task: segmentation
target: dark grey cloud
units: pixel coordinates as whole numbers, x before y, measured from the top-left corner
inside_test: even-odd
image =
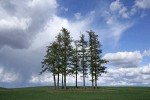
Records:
[[[3,9],[9,13],[7,14],[14,15],[17,9],[17,5],[13,2],[16,2],[13,0],[9,1],[11,0],[1,0],[0,3],[0,4],[2,8]]]
[[[0,33],[0,48],[2,48],[4,46],[9,46],[13,48],[23,49],[24,48],[28,48],[29,46],[32,42],[32,41],[29,36],[28,36],[24,30],[19,29],[16,29],[12,30],[1,30]]]
[[[31,45],[32,41],[32,40],[38,33],[38,32],[42,31],[49,20],[51,19],[55,12],[57,5],[55,1],[56,0],[45,0],[41,1],[37,0],[25,0],[27,1],[21,0],[1,0],[0,3],[0,42],[0,46],[1,48],[5,46],[11,46],[9,47],[20,49],[27,48]]]

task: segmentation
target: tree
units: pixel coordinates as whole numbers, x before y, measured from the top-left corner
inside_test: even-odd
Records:
[[[75,74],[75,85],[76,89],[77,87],[78,80],[77,79],[79,71],[81,70],[80,67],[79,63],[80,63],[79,49],[79,41],[77,40],[73,42],[75,43],[74,44],[75,48],[73,49],[71,62],[72,62],[71,66],[72,65],[71,69],[71,73],[74,74]]]
[[[92,83],[92,87],[94,87],[94,67],[93,64],[94,66],[93,61],[93,56],[94,58],[93,49],[93,44],[94,46],[93,41],[93,37],[94,33],[91,31],[87,31],[87,32],[89,35],[89,54],[88,58],[90,71],[91,77],[92,77],[91,81]]]
[[[87,70],[88,70],[87,67],[87,48],[88,44],[87,46],[87,41],[85,41],[84,37],[86,37],[82,34],[80,37],[79,43],[80,47],[80,54],[81,58],[80,56],[81,60],[81,68],[82,72],[83,76],[82,74],[83,80],[83,85],[85,89],[85,80],[87,73],[88,75]]]
[[[41,74],[46,71],[48,71],[52,73],[53,74],[54,82],[54,86],[56,89],[56,78],[55,77],[57,73],[58,75],[57,65],[58,67],[57,61],[58,63],[58,54],[57,50],[58,48],[58,44],[55,42],[54,42],[49,45],[51,46],[48,46],[47,50],[47,54],[45,55],[45,59],[43,59],[42,64],[43,64]]]
[[[62,74],[62,89],[63,87],[63,74],[62,69],[63,71],[62,64],[62,51],[63,53],[62,48],[62,35],[59,33],[56,37],[56,41],[58,46],[56,52],[57,50],[58,55],[57,64],[58,65],[57,68],[58,72],[57,79],[57,85],[59,88],[59,78],[60,80],[59,74]]]
[[[67,29],[63,28],[62,27],[61,33],[56,37],[56,41],[52,42],[50,45],[49,47],[48,45],[47,53],[45,57],[45,58],[42,63],[43,65],[41,73],[42,73],[48,70],[52,73],[53,73],[54,79],[54,85],[56,88],[56,80],[55,76],[57,75],[57,86],[59,86],[59,74],[62,73],[62,86],[64,85],[65,90],[66,88],[66,78],[67,74],[71,73],[70,72],[69,68],[71,64],[71,60],[73,48],[71,44],[72,42],[70,35],[70,34]]]
[[[66,29],[64,28],[63,27],[61,31],[62,33],[62,52],[63,50],[62,55],[62,64],[63,68],[64,80],[64,89],[66,89],[66,77],[68,73],[69,75],[69,68],[71,64],[71,60],[73,48],[71,44],[72,42],[72,40],[70,36],[70,32]]]
[[[106,67],[101,65],[108,62],[107,60],[101,58],[101,56],[102,50],[100,49],[101,45],[99,40],[98,39],[98,35],[94,35],[96,34],[92,31],[88,31],[89,37],[89,45],[90,57],[89,55],[90,59],[89,58],[90,66],[90,71],[92,79],[91,78],[92,83],[92,87],[94,87],[94,81],[95,83],[95,88],[97,88],[97,84],[98,76],[100,76],[102,73],[106,73]]]

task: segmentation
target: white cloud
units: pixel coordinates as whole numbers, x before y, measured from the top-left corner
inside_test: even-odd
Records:
[[[43,30],[44,31],[39,32],[38,34],[33,41],[33,43],[31,47],[29,48],[35,49],[40,48],[46,46],[52,41],[54,40],[56,36],[60,31],[62,27],[68,28],[69,27],[69,23],[67,19],[59,17],[55,15],[51,18],[53,19],[48,20],[48,21]]]
[[[56,1],[57,0],[41,0],[43,1],[39,0],[31,0],[29,1],[28,2],[28,6],[31,7],[37,7],[37,6],[41,8],[45,8],[45,4],[46,6],[48,4],[51,8],[55,9],[58,5]]]
[[[65,12],[66,12],[70,9],[64,7],[60,7],[61,10]]]
[[[129,13],[126,7],[121,7],[123,8],[119,10],[119,14],[124,18],[129,18]]]
[[[74,15],[77,20],[81,19],[82,15],[81,17],[81,13],[75,13]]]
[[[123,33],[133,25],[133,23],[121,23],[116,21],[113,23],[116,23],[109,26],[110,28],[111,36],[114,37],[114,40],[116,44],[120,39]]]
[[[3,69],[5,68],[1,67],[0,68],[0,82],[4,82],[9,83],[17,81],[21,80],[20,79],[19,74],[15,73],[12,71],[7,71]]]
[[[42,45],[42,47],[48,45],[48,43],[54,40],[56,36],[60,31],[62,27],[67,28],[70,32],[71,37],[73,37],[73,39],[78,39],[79,35],[80,37],[80,32],[83,32],[84,35],[85,31],[89,29],[89,26],[92,21],[90,18],[91,17],[88,17],[82,20],[78,21],[79,20],[75,21],[69,21],[68,19],[64,18],[54,15],[53,18],[48,21],[46,26],[45,26],[43,31],[38,33],[38,34],[34,40],[33,39],[33,43],[31,47],[29,48],[35,48],[33,49],[40,48]]]
[[[114,1],[111,3],[109,8],[110,8],[111,13],[119,14],[122,18],[130,18],[134,15],[136,14],[137,10],[142,9],[146,10],[144,9],[150,9],[150,0],[136,0],[134,1],[134,5],[132,6],[131,10],[128,10],[126,6],[124,6],[124,4],[119,0],[115,0],[117,1]],[[143,16],[143,13],[140,15]],[[145,14],[144,15],[145,17]]]
[[[116,20],[113,16],[109,18],[108,19],[106,22],[108,25],[112,25],[115,21]]]
[[[101,32],[103,37],[107,42],[108,44],[108,39],[110,40],[111,38],[111,43],[116,45],[113,46],[116,46],[121,37],[124,32],[130,28],[135,24],[134,20],[132,20],[133,15],[137,14],[137,10],[142,9],[143,9],[142,14],[140,11],[141,16],[140,16],[141,18],[147,15],[144,12],[145,9],[149,9],[150,5],[150,0],[135,0],[134,4],[132,6],[130,10],[129,7],[125,6],[121,1],[122,0],[116,0],[112,2],[111,2],[109,6],[109,8],[107,8],[104,10],[103,10],[101,15],[104,19],[106,24],[105,28],[101,29],[100,32]]]
[[[134,5],[133,4],[132,8],[130,12],[130,15],[135,15],[138,10],[142,9],[143,10],[150,9],[150,0],[135,0]],[[145,16],[147,15],[144,13],[143,14],[144,10],[141,15],[141,18]]]
[[[127,7],[122,4],[120,0],[116,0],[112,2],[107,9],[102,11],[102,16],[105,20],[106,24],[106,27],[103,29],[101,29],[102,34],[103,32],[102,36],[107,40],[109,39],[110,40],[111,38],[111,43],[116,45],[113,46],[116,46],[121,37],[123,33],[134,25],[134,22],[131,20],[130,19],[129,11],[128,11]],[[126,20],[127,21],[123,21],[122,19]]]
[[[32,75],[30,81],[29,79],[29,83],[37,83],[35,84],[39,83],[37,84],[49,85],[47,84],[53,85],[54,80],[53,79],[53,75],[50,73],[45,73],[41,75]],[[67,85],[74,85],[75,83],[75,77],[67,75],[69,76],[65,77],[68,79],[66,81]],[[77,78],[78,80],[78,85],[83,85],[81,84],[82,82],[82,77],[81,76],[83,75],[80,74],[79,73]],[[60,74],[59,78],[60,77],[59,82],[60,86],[62,81],[61,78],[62,76]],[[86,79],[87,85],[89,83],[89,79],[87,77]],[[57,82],[57,75],[55,77]]]
[[[119,41],[123,33],[131,27],[132,27],[134,23],[130,22],[122,22],[118,21],[118,20],[115,16],[111,16],[106,19],[107,26],[105,28],[101,29],[100,28],[101,37],[105,40],[103,41],[108,41],[105,43],[110,43],[111,45],[115,47]]]
[[[104,58],[108,60],[110,62],[108,64],[112,65],[116,67],[130,67],[128,68],[134,67],[138,67],[140,63],[142,60],[142,56],[140,52],[138,51],[134,51],[136,52],[122,52],[112,53],[108,53],[104,55]]]
[[[105,86],[130,86],[135,85],[133,86],[139,85],[146,86],[144,85],[149,86],[150,84],[150,64],[145,66],[133,68],[117,68],[113,69],[109,68],[107,71],[109,72],[105,74],[102,74],[99,78],[98,82],[98,86],[104,85]],[[29,82],[32,83],[37,83],[45,85],[53,85],[53,76],[51,74],[47,73],[40,76],[38,75],[32,75],[32,76]],[[75,77],[69,76],[67,76],[67,85],[75,85]],[[83,75],[79,74],[78,77],[78,85],[81,86],[82,86],[82,81],[83,81],[81,76]],[[89,74],[88,77],[86,79],[86,85],[91,85],[91,81],[88,81],[92,78],[91,77]],[[61,74],[60,76],[60,86],[61,84]],[[56,79],[57,81],[57,77],[56,75]]]
[[[20,18],[14,17],[10,17],[6,19],[1,19],[0,22],[0,30],[3,29],[11,30],[12,29],[20,29],[25,30],[29,27],[31,23],[31,19],[29,18]]]
[[[149,64],[145,66],[140,68],[142,74],[150,74],[150,64]]]
[[[111,13],[115,13],[113,12],[117,13],[116,12],[123,18],[129,18],[129,16],[128,9],[119,1],[121,0],[117,0],[113,2],[110,4],[110,9]]]
[[[113,11],[117,11],[121,9],[122,5],[119,0],[117,0],[113,2],[110,4],[110,10]]]
[[[144,50],[143,55],[144,56],[150,56],[150,50]]]
[[[108,69],[108,73],[107,74],[103,74],[99,79],[98,83],[102,85],[115,86],[125,86],[123,85],[127,86],[129,85],[130,86],[135,85],[133,86],[137,85],[141,85],[145,86],[145,85],[149,86],[150,84],[150,65],[147,65],[145,66],[133,68],[122,68]]]
[[[42,84],[40,83],[44,84],[48,84],[46,83],[50,84],[50,82],[52,86],[53,80],[53,76],[51,74],[47,73],[46,73],[42,75],[32,75],[30,80],[29,78],[29,83],[39,83]]]
[[[135,5],[133,6],[143,9],[149,9],[150,7],[150,0],[135,0]]]

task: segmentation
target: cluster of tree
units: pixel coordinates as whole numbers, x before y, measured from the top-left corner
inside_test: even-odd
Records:
[[[102,51],[100,47],[101,47],[101,44],[99,40],[98,39],[98,35],[94,35],[96,34],[92,31],[87,31],[87,32],[89,36],[89,40],[87,41],[86,42],[85,37],[82,33],[79,40],[72,40],[71,36],[70,38],[70,33],[67,29],[63,28],[62,28],[60,33],[56,36],[56,40],[49,44],[51,45],[47,46],[47,52],[42,62],[42,64],[43,64],[41,73],[47,71],[53,74],[54,84],[55,87],[59,86],[60,76],[61,78],[62,82],[62,86],[65,90],[66,88],[66,79],[67,75],[75,75],[75,85],[77,88],[78,78],[78,74],[81,73],[83,78],[83,86],[85,89],[85,78],[86,78],[88,74],[90,74],[92,79],[90,80],[92,83],[92,87],[97,88],[97,82],[98,78],[102,73],[106,73],[106,67],[102,64],[109,62],[106,60],[101,58],[101,55]],[[56,82],[57,79],[57,84]]]

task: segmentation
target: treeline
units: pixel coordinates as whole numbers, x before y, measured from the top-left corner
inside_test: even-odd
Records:
[[[89,41],[85,40],[85,37],[82,33],[81,35],[79,39],[80,40],[73,40],[71,36],[70,38],[70,33],[67,29],[63,28],[62,27],[61,31],[56,37],[55,41],[51,42],[49,46],[47,46],[47,52],[42,62],[42,64],[43,64],[41,73],[47,71],[53,74],[54,84],[55,87],[59,87],[60,82],[60,78],[61,80],[62,88],[66,89],[66,84],[67,78],[66,80],[67,75],[75,75],[75,87],[77,87],[78,79],[78,74],[81,73],[83,78],[83,87],[86,88],[86,83],[85,79],[89,73],[91,75],[91,79],[92,85],[93,88],[97,88],[97,82],[98,78],[102,73],[106,73],[106,67],[102,64],[109,62],[106,60],[101,58],[101,54],[102,52],[101,48],[101,44],[99,40],[98,39],[98,35],[97,35],[92,31],[87,31],[89,37]]]

